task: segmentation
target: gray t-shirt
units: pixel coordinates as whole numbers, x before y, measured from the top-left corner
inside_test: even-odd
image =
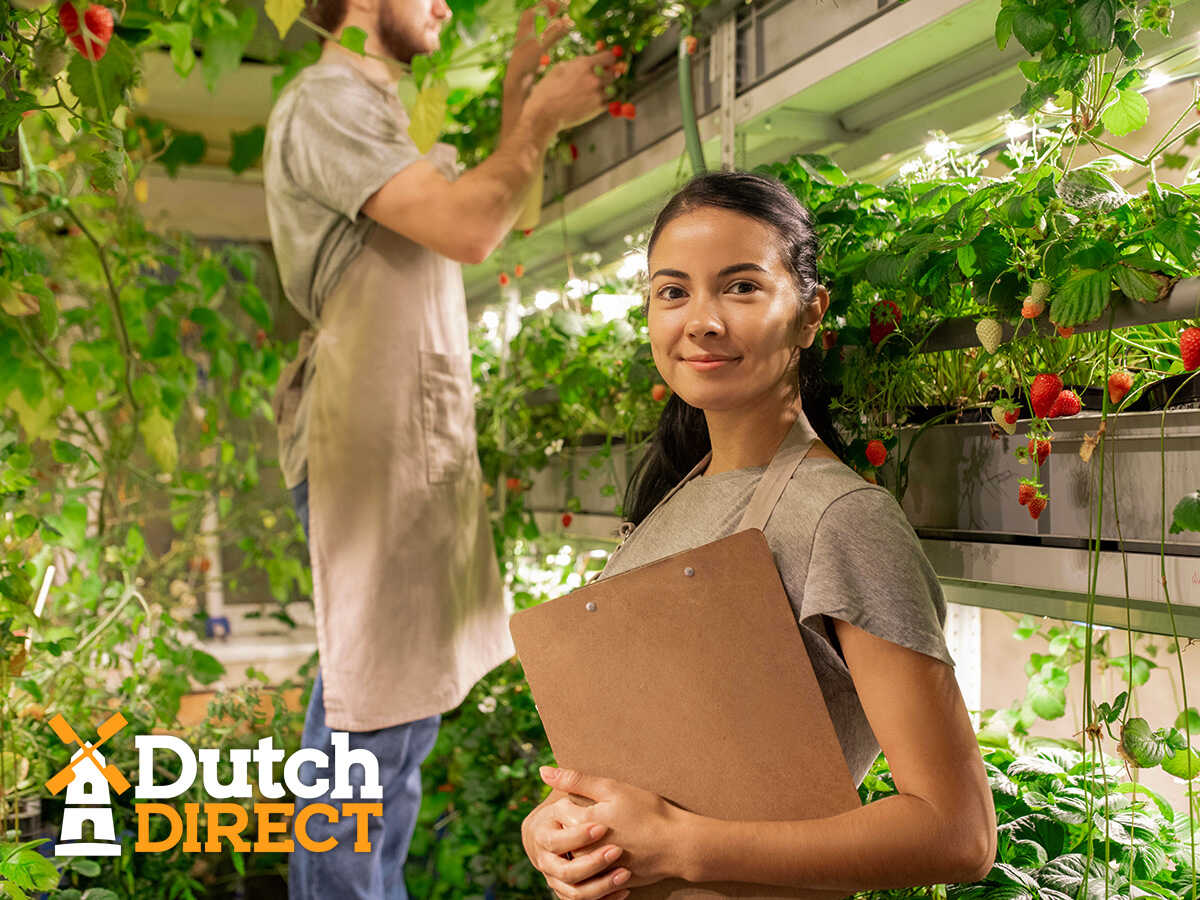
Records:
[[[351,64],[327,59],[305,68],[286,86],[268,118],[264,148],[264,185],[272,243],[286,296],[312,326],[320,326],[326,298],[380,225],[360,211],[363,204],[396,173],[423,157],[408,132],[409,116],[396,92],[376,82]],[[307,364],[298,377],[300,381],[279,401],[280,461],[286,485],[291,488],[307,476],[307,446],[314,367]],[[427,156],[450,181],[460,174],[454,146],[438,143]],[[408,267],[409,294],[419,296],[422,286],[414,282],[431,280],[430,250]],[[302,357],[310,345],[301,343]]]
[[[398,172],[422,156],[408,133],[408,116],[400,98],[349,64],[323,60],[304,69],[287,85],[269,115],[264,146],[264,176],[269,224],[285,292],[293,304],[312,322],[317,323],[324,298],[348,264],[361,249],[375,221],[360,214],[362,204]]]
[[[879,747],[864,713],[829,618],[841,619],[877,636],[955,665],[944,640],[945,602],[937,577],[901,507],[886,489],[868,483],[838,459],[810,456],[799,465],[763,531],[795,614],[851,774],[857,785],[879,753]],[[609,558],[601,579],[734,534],[766,467],[752,467],[693,479],[641,523]]]

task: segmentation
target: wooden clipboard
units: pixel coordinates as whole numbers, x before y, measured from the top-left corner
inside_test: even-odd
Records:
[[[658,793],[672,803],[701,815],[732,820],[789,820],[832,816],[861,806],[798,626],[762,531],[753,528],[586,586],[566,596],[514,614],[509,628],[558,765],[615,779]],[[677,878],[631,891],[631,900],[711,898],[834,900],[852,893],[729,882],[694,884]]]

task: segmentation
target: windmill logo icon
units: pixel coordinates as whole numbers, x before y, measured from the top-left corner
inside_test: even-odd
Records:
[[[68,746],[78,746],[69,764],[45,784],[53,795],[66,788],[66,806],[59,841],[55,847],[55,856],[119,856],[122,849],[116,838],[109,788],[114,788],[119,795],[129,789],[130,784],[116,766],[107,762],[97,749],[128,723],[118,711],[101,724],[97,730],[98,739],[95,744],[83,740],[59,713],[49,723],[56,735]],[[83,824],[89,820],[92,824],[92,841],[84,841]]]

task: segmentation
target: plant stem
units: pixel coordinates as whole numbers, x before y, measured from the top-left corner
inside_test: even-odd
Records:
[[[108,287],[122,349],[124,366],[124,384],[134,415],[135,426],[139,408],[132,389],[132,369],[133,353],[118,293],[113,280],[105,251],[96,237],[84,224],[72,207],[66,206],[65,212],[93,245],[97,252]]]
[[[694,176],[704,174],[707,170],[698,131],[692,89],[691,58],[687,51],[687,37],[691,35],[692,21],[690,11],[684,18],[680,40],[677,50],[677,64],[678,82],[686,149],[691,162]]]

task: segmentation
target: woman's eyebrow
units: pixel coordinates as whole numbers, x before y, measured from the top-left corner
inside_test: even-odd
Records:
[[[720,270],[716,276],[718,278],[741,271],[756,271],[765,273],[768,271],[756,263],[745,262],[728,266]],[[675,269],[664,268],[657,271],[651,276],[651,280],[660,276],[664,276],[682,279],[690,281],[690,276],[685,272]]]

